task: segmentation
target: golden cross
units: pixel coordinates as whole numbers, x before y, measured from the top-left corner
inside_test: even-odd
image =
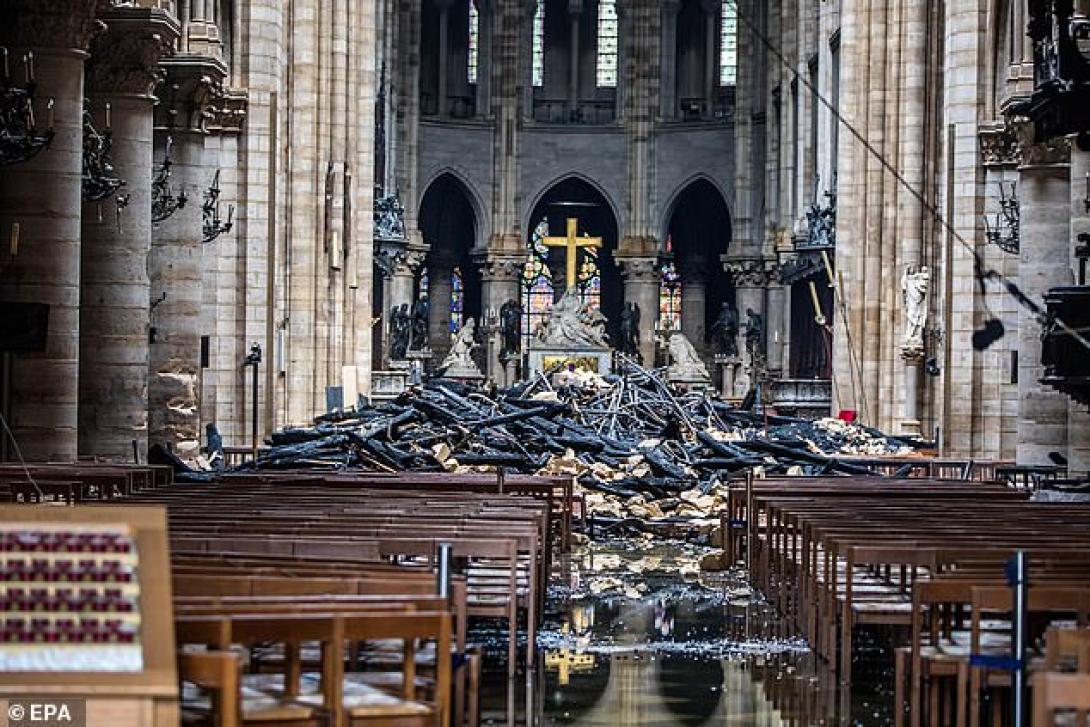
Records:
[[[562,247],[566,249],[566,283],[567,289],[573,289],[577,284],[577,261],[579,248],[601,248],[604,240],[600,237],[590,237],[586,235],[581,238],[577,236],[578,224],[578,218],[567,218],[567,235],[563,237],[545,237],[542,243],[548,247]]]

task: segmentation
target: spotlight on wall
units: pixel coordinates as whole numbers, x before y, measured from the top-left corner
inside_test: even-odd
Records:
[[[925,370],[928,375],[935,377],[940,376],[941,370],[935,357],[929,357],[925,364]]]

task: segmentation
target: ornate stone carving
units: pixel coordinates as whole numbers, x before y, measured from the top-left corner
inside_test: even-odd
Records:
[[[992,124],[981,127],[978,131],[978,136],[983,164],[988,167],[1009,166],[1017,165],[1020,159],[1020,150],[1017,138],[1004,124]]]
[[[166,77],[158,89],[159,103],[156,108],[156,125],[161,128],[185,130],[207,133],[215,117],[215,110],[222,103],[224,96],[223,81],[226,75],[226,68],[220,61],[196,56],[176,56],[163,60],[160,64],[166,72]]]
[[[424,262],[426,253],[423,251],[407,248],[404,243],[376,241],[374,253],[374,262],[379,268],[384,277],[389,278],[396,275],[405,276],[415,276]]]
[[[439,368],[443,375],[447,377],[462,379],[483,379],[484,375],[472,358],[472,351],[480,346],[475,342],[476,322],[472,317],[467,319],[454,338],[449,352],[441,364]]]
[[[110,4],[104,0],[8,0],[0,5],[0,43],[11,48],[56,48],[86,50],[92,37],[106,28],[96,17],[97,13],[108,8]]]
[[[634,282],[657,282],[660,277],[660,270],[656,258],[622,258],[617,261],[626,280]]]
[[[667,372],[668,379],[673,382],[680,383],[697,383],[708,384],[712,381],[706,367],[690,341],[681,332],[675,331],[669,334],[664,341],[671,362]]]
[[[542,325],[536,337],[539,344],[552,348],[608,347],[609,341],[605,329],[605,318],[598,309],[582,305],[577,290],[569,289],[553,307],[548,318]]]
[[[101,16],[106,23],[107,31],[95,37],[91,44],[91,56],[86,65],[85,83],[89,93],[150,95],[165,73],[159,65],[160,59],[169,56],[173,51],[173,44],[180,33],[180,27],[175,19],[163,11],[137,8],[114,8]]]
[[[228,88],[223,91],[222,97],[211,108],[212,117],[209,123],[209,131],[233,134],[241,133],[248,113],[248,92],[244,89]]]
[[[734,259],[723,261],[724,271],[731,276],[736,287],[766,287],[770,281],[770,274],[779,268],[773,261],[766,261],[760,258],[750,258],[748,259]]]
[[[1070,139],[1066,137],[1051,138],[1046,141],[1037,143],[1035,137],[1035,128],[1034,123],[1027,119],[1020,117],[1008,118],[1007,131],[1015,137],[1019,152],[1018,162],[1020,166],[1043,166],[1069,163],[1071,150]]]
[[[901,348],[902,355],[907,359],[918,359],[924,355],[924,332],[928,312],[927,295],[930,282],[930,269],[925,266],[917,269],[910,266],[905,268],[901,280],[902,297],[905,313],[905,330]]]
[[[525,263],[524,259],[506,256],[496,256],[490,254],[478,259],[482,281],[509,281],[517,278],[522,274]]]
[[[376,196],[374,203],[374,238],[378,241],[402,241],[407,240],[404,219],[404,206],[400,199],[398,192],[391,195],[381,196]]]

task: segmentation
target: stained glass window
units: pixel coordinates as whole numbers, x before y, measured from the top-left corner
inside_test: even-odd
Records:
[[[597,40],[597,86],[602,87],[615,87],[617,83],[619,25],[616,4],[616,0],[599,0],[598,7]]]
[[[479,12],[476,6],[475,0],[467,0],[469,4],[468,49],[467,70],[468,82],[472,84],[477,82],[478,78],[479,46],[479,27],[480,23]]]
[[[544,218],[532,233],[527,259],[522,275],[523,301],[523,349],[527,350],[531,339],[535,331],[546,319],[552,307],[554,292],[550,271],[546,263],[548,250],[543,241],[548,234],[548,221]]]
[[[720,35],[720,86],[734,86],[736,82],[737,60],[737,16],[735,0],[724,0],[722,3]]]
[[[534,87],[542,87],[544,79],[544,49],[545,13],[544,0],[536,0],[536,6],[533,19],[532,38],[532,82]]]
[[[450,329],[452,334],[456,333],[461,329],[463,318],[464,296],[464,284],[460,268],[454,267],[452,274],[452,288],[450,312]]]
[[[675,265],[672,261],[664,264],[661,270],[661,277],[659,303],[660,307],[659,318],[659,329],[671,331],[681,330],[681,280]]]

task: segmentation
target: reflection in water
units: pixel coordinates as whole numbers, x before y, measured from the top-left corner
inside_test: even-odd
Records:
[[[544,669],[505,688],[498,670],[493,684],[506,699],[503,705],[486,700],[483,724],[538,725],[746,725],[758,727],[817,725],[882,725],[891,723],[882,692],[858,678],[853,695],[840,690],[824,665],[819,665],[803,642],[776,638],[780,626],[770,606],[750,594],[741,573],[721,574],[712,579],[680,575],[679,561],[695,557],[680,544],[657,544],[640,551],[629,544],[594,545],[567,564],[573,570],[562,579],[572,587],[550,597],[551,618],[538,641]],[[875,651],[864,644],[857,650],[862,660]],[[879,669],[868,674],[872,682],[883,680]]]

